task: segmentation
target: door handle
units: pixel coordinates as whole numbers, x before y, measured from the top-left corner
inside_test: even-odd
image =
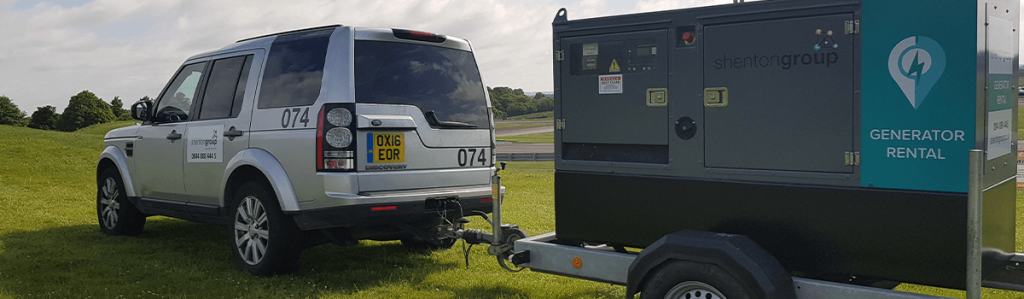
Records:
[[[223,133],[223,136],[228,138],[229,141],[234,141],[235,137],[239,137],[243,135],[244,131],[236,130],[237,129],[233,126]]]
[[[172,132],[166,136],[166,139],[170,140],[174,140],[181,139],[182,137],[182,135],[178,133],[177,134],[175,130],[172,130]]]

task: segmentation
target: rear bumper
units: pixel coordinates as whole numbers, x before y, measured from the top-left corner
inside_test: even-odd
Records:
[[[425,219],[438,217],[440,211],[446,210],[448,216],[458,216],[461,210],[464,216],[472,215],[471,211],[481,211],[489,214],[492,210],[492,199],[488,188],[486,193],[475,192],[456,195],[451,192],[440,192],[436,189],[429,191],[380,194],[354,195],[349,195],[363,204],[358,204],[308,210],[287,213],[293,217],[300,229],[309,230],[332,228],[346,228],[367,226],[384,225],[392,223],[411,223]],[[450,198],[457,198],[458,205],[450,202]],[[441,205],[445,200],[450,203]]]

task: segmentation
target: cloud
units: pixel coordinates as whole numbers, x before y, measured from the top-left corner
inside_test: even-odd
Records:
[[[220,48],[240,39],[277,32],[333,24],[353,26],[415,29],[466,38],[472,42],[485,84],[492,86],[507,86],[531,91],[553,91],[551,22],[560,7],[568,8],[570,20],[635,12],[709,4],[714,0],[639,0],[634,6],[629,2],[601,0],[530,0],[514,1],[492,0],[405,0],[383,1],[350,0],[242,1],[169,0],[157,1],[129,0],[96,0],[72,7],[41,2],[26,8],[12,9],[16,1],[0,0],[0,95],[8,95],[25,111],[34,111],[38,106],[53,105],[62,111],[71,96],[88,89],[108,101],[119,95],[127,105],[144,96],[155,97],[184,60],[189,56]]]

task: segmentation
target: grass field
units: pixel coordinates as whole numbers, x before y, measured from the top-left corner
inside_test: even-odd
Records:
[[[536,120],[549,119],[553,119],[553,111],[547,111],[543,112],[539,112],[528,114],[510,117],[505,120]]]
[[[458,244],[450,250],[425,253],[408,251],[397,242],[362,242],[358,245],[345,247],[326,245],[307,250],[302,257],[300,269],[296,274],[265,278],[258,278],[236,270],[231,263],[226,228],[160,217],[149,217],[144,235],[136,237],[111,237],[99,232],[95,212],[95,164],[102,146],[102,135],[105,131],[125,124],[108,124],[67,133],[0,126],[0,298],[214,298],[235,297],[258,298],[623,298],[624,287],[525,271],[514,275],[501,270],[483,246],[474,246],[470,253],[470,269],[466,269]],[[518,224],[530,234],[554,231],[553,162],[511,162],[502,175],[507,188],[505,222]],[[901,289],[963,298],[963,292],[904,285]],[[984,298],[1024,298],[1024,294],[987,290]],[[1018,252],[1024,249],[1021,243],[1024,226],[1018,218]],[[475,218],[471,227],[485,229],[483,221]],[[1020,205],[1022,193],[1018,192],[1018,211],[1024,211]]]
[[[518,143],[554,143],[554,133],[539,133],[537,134],[517,135],[511,136],[497,137],[496,139],[497,141]]]
[[[226,228],[160,217],[149,217],[144,235],[137,237],[113,237],[104,235],[98,230],[95,212],[95,164],[102,147],[102,128],[91,128],[75,133],[68,133],[0,126],[0,249],[0,298],[163,298],[223,298],[227,297],[274,298],[623,298],[624,287],[528,272],[513,274],[501,270],[492,256],[487,255],[485,246],[474,246],[470,254],[470,269],[466,270],[459,244],[450,250],[427,253],[408,251],[397,242],[361,242],[358,246],[341,247],[328,244],[307,250],[302,256],[300,270],[293,275],[259,278],[237,271],[231,263]],[[536,234],[554,230],[553,201],[553,171],[551,162],[512,162],[503,174],[508,188],[506,222],[520,224],[528,232]],[[476,228],[485,229],[484,222],[476,218],[472,224]]]
[[[552,126],[553,126],[553,123],[512,123],[510,124],[496,124],[495,127],[496,129],[513,128],[537,127]]]

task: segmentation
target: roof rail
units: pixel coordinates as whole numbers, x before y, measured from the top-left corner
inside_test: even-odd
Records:
[[[280,35],[301,32],[306,31],[310,31],[329,28],[335,28],[343,25],[337,24],[335,25],[331,25],[315,27],[308,28],[288,31],[269,34],[248,38],[243,39],[236,41],[236,43],[251,40],[257,39],[270,36]]]

